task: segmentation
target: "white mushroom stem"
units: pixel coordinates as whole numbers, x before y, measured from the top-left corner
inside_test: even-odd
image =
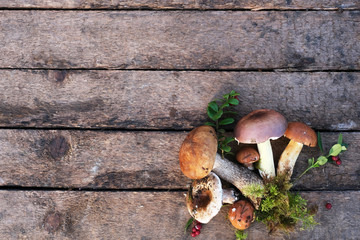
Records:
[[[223,189],[222,203],[223,202],[225,204],[232,204],[238,200],[239,200],[239,198],[236,193],[234,189]]]
[[[272,178],[276,176],[275,173],[275,169],[273,157],[273,153],[270,141],[271,140],[267,140],[266,142],[260,143],[257,144],[258,150],[260,156],[260,160],[258,162],[258,168],[259,172],[263,179],[266,178]]]
[[[300,153],[303,147],[303,144],[292,140],[290,140],[290,141],[280,157],[278,164],[277,175],[286,175],[286,179],[289,180],[291,178],[295,164]]]
[[[245,167],[241,166],[221,157],[222,155],[216,154],[215,162],[213,168],[213,172],[217,174],[221,178],[226,181],[232,184],[241,191],[244,196],[248,197],[253,204],[257,210],[259,206],[262,199],[257,196],[252,196],[247,194],[246,190],[250,187],[248,186],[257,185],[262,188],[264,186],[261,178],[253,172]]]

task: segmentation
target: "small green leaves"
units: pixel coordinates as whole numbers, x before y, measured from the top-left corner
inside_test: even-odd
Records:
[[[233,115],[238,113],[234,111],[225,110],[225,108],[238,105],[239,101],[238,96],[241,95],[233,90],[231,92],[222,96],[222,99],[216,99],[208,103],[207,110],[207,116],[214,122],[207,122],[204,124],[215,127],[218,136],[218,147],[222,152],[223,157],[225,153],[231,154],[231,147],[227,145],[235,139],[231,138],[224,137],[225,129],[219,129],[219,126],[223,126],[228,125],[234,123],[235,119],[231,117],[228,117],[224,119],[220,119],[224,116],[224,114],[228,115],[229,114]]]
[[[314,165],[314,158],[310,158],[309,160],[308,158],[308,165],[309,167],[313,165]]]
[[[228,118],[221,120],[219,123],[219,125],[226,125],[230,124],[234,122],[234,119],[232,118]]]
[[[319,164],[321,166],[325,164],[326,164],[326,163],[328,160],[329,159],[324,156],[320,156],[317,160],[317,164]]]
[[[195,219],[191,217],[187,222],[185,226],[185,233],[189,227],[194,221]]]
[[[342,149],[342,148],[341,144],[336,144],[330,149],[329,154],[329,156],[335,156],[339,155]],[[345,149],[346,151],[346,148]]]
[[[322,154],[324,152],[322,144],[322,140],[321,137],[320,132],[317,132],[317,135],[318,145],[321,152]]]
[[[343,140],[342,134],[339,134],[338,140],[337,143],[341,145],[342,145],[342,138]]]

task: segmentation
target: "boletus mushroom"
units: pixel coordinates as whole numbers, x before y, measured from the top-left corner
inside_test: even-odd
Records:
[[[228,217],[231,223],[236,229],[243,230],[247,229],[250,225],[255,219],[254,210],[254,208],[251,203],[245,200],[241,200],[241,201],[236,202],[230,206],[228,213]]]
[[[254,170],[254,168],[253,164],[258,161],[259,161],[260,157],[259,153],[253,148],[249,147],[243,147],[237,152],[236,157],[237,161],[242,164],[250,170]]]
[[[267,109],[261,109],[252,112],[246,116],[241,119],[237,124],[234,131],[235,139],[238,143],[255,144],[256,142],[259,151],[260,159],[258,163],[258,167],[260,174],[263,178],[271,178],[275,177],[275,169],[272,150],[270,140],[274,140],[277,139],[283,135],[287,128],[287,122],[285,118],[279,113],[273,110]]]
[[[287,180],[290,180],[295,164],[300,153],[304,145],[311,147],[315,147],[317,144],[317,136],[314,130],[305,124],[300,122],[290,122],[285,133],[284,134],[290,141],[280,157],[278,164],[277,175],[285,175]]]
[[[194,180],[190,187],[186,197],[187,201],[186,202],[188,210],[191,216],[198,221],[205,224],[209,222],[213,217],[217,215],[221,208],[223,203],[231,204],[238,200],[238,196],[233,189],[222,189],[221,179],[215,173],[211,173],[205,177],[201,179]]]
[[[224,180],[232,184],[242,192],[244,196],[248,197],[257,210],[262,199],[257,196],[252,195],[246,191],[250,187],[256,185],[263,189],[264,186],[262,180],[258,175],[246,168],[238,165],[226,159],[223,159],[217,152],[217,146],[218,146],[216,133],[214,128],[210,126],[201,126],[192,130],[186,137],[181,146],[179,154],[180,167],[184,175],[192,179],[200,179],[205,177],[212,171]]]

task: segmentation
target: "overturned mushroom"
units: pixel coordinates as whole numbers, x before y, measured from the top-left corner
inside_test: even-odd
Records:
[[[202,223],[208,223],[220,210],[223,203],[227,203],[231,204],[238,200],[238,196],[233,189],[222,189],[221,179],[214,173],[210,173],[209,175],[202,179],[195,180],[190,187],[189,191],[187,195],[187,207],[190,214],[193,218]]]
[[[274,140],[277,139],[283,135],[287,127],[287,122],[285,118],[279,113],[273,110],[267,109],[261,109],[252,112],[246,116],[241,119],[237,124],[234,131],[235,139],[240,143],[253,144],[257,143],[258,150],[260,155],[260,159],[258,163],[258,167],[260,174],[263,178],[270,178],[275,177],[275,169],[272,150],[270,140]]]
[[[228,212],[228,217],[230,221],[235,228],[240,230],[244,230],[248,228],[253,221],[255,220],[254,209],[250,202],[243,200],[241,200],[231,205]]]
[[[290,180],[297,159],[304,145],[311,147],[315,147],[317,144],[317,137],[315,131],[305,124],[300,122],[290,122],[284,136],[291,140],[290,141],[280,157],[278,164],[277,175],[286,175],[286,180]]]
[[[236,155],[236,158],[238,162],[242,164],[246,167],[251,170],[254,170],[253,164],[258,161],[259,161],[260,157],[258,152],[254,149],[250,147],[244,147],[240,149]]]
[[[218,175],[219,177],[232,184],[242,192],[247,197],[252,201],[252,202],[257,210],[262,199],[246,191],[249,187],[255,185],[263,189],[263,183],[260,177],[253,172],[242,166],[240,166],[221,157],[217,152],[217,139],[215,131],[211,126],[200,126],[191,131],[184,140],[180,149],[179,155],[180,167],[184,175],[192,179],[200,179],[208,175],[212,171]]]

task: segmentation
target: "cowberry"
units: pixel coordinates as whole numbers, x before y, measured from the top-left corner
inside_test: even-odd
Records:
[[[198,230],[195,232],[196,236],[200,234],[201,233],[200,230]]]
[[[339,156],[332,156],[332,160],[335,161],[339,160],[340,159]]]
[[[337,165],[341,165],[342,162],[339,158],[336,162]]]
[[[332,208],[332,204],[330,203],[326,203],[325,207],[329,210]]]
[[[195,229],[198,230],[199,230],[203,227],[202,226],[199,222],[199,224],[195,225]]]
[[[191,235],[192,237],[196,237],[196,235],[197,237],[196,232],[192,232]]]
[[[196,232],[197,229],[194,227],[192,228],[192,232]]]

